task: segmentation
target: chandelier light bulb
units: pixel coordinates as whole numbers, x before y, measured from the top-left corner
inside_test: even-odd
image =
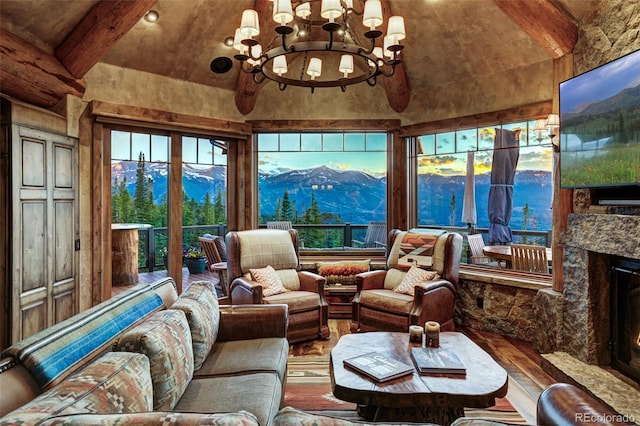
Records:
[[[297,16],[303,19],[307,19],[311,14],[311,8],[310,3],[306,2],[302,3],[296,7],[295,11],[296,15]]]
[[[259,27],[259,20],[258,15],[256,11],[251,9],[247,9],[242,12],[241,24],[240,28],[242,33],[243,34],[250,38],[259,35],[260,32]]]
[[[387,30],[387,36],[393,40],[393,45],[397,45],[399,41],[404,39],[406,37],[405,26],[403,17],[399,16],[392,16],[389,20]]]
[[[277,74],[280,78],[283,74],[287,73],[288,69],[287,63],[285,55],[279,55],[274,58],[273,63],[273,72]]]
[[[394,45],[393,40],[393,39],[387,36],[388,37],[384,37],[384,46],[383,51],[385,56],[389,58],[393,58],[394,54],[389,48],[390,46]]]
[[[321,16],[326,19],[333,23],[336,18],[342,15],[342,7],[339,0],[322,0],[321,7]]]
[[[247,61],[249,64],[254,65],[258,65],[261,61],[260,57],[262,54],[262,45],[258,44],[250,47],[250,57]]]
[[[354,69],[354,65],[353,56],[351,55],[345,54],[341,56],[341,58],[339,66],[339,71],[343,73],[344,78],[348,78],[348,74],[353,73]]]
[[[310,77],[311,75],[311,80],[315,80],[315,78],[320,76],[321,74],[322,64],[322,60],[314,57],[315,58],[311,58],[307,69],[307,73]]]
[[[274,0],[273,11],[273,18],[275,22],[283,26],[292,21],[293,19],[293,12],[292,7],[291,0]]]
[[[367,0],[365,4],[364,12],[363,17],[363,24],[371,30],[375,30],[376,26],[382,25],[383,21],[382,7],[381,6],[380,0]]]

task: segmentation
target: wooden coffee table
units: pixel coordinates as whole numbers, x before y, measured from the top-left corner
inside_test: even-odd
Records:
[[[484,408],[495,405],[495,399],[506,396],[508,385],[508,376],[505,370],[494,361],[492,357],[463,334],[455,332],[443,332],[440,336],[440,344],[454,351],[465,365],[467,371],[466,375],[420,375],[416,371],[411,375],[383,383],[379,383],[344,366],[343,359],[375,351],[411,365],[410,347],[421,345],[416,343],[410,343],[408,333],[396,332],[371,332],[343,335],[331,352],[330,366],[333,394],[337,398],[358,404],[358,411],[361,416],[373,421],[399,421],[430,422],[445,425],[464,415],[464,407]]]

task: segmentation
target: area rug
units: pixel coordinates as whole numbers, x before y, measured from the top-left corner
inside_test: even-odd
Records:
[[[289,357],[284,406],[289,406],[313,413],[329,415],[350,419],[357,419],[356,404],[340,400],[334,397],[332,393],[329,369],[329,356],[300,356],[296,357]],[[490,408],[482,409],[465,409],[465,417],[484,419],[514,424],[528,424],[525,420],[514,408],[507,398],[496,399],[496,405]]]

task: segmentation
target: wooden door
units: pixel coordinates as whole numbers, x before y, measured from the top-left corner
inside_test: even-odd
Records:
[[[11,263],[12,293],[11,343],[16,342],[75,314],[78,306],[77,299],[78,290],[77,273],[79,232],[78,227],[77,177],[78,165],[77,147],[74,139],[13,124],[11,149],[12,173],[12,259]]]

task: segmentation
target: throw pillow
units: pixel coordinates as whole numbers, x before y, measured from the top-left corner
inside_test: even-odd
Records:
[[[326,278],[327,284],[343,284],[347,285],[351,284],[355,284],[355,275],[362,272],[366,272],[370,270],[370,259],[359,261],[322,262],[316,263],[318,274]]]
[[[394,290],[394,291],[414,296],[414,290],[415,286],[426,281],[430,281],[439,278],[439,274],[435,271],[431,271],[420,268],[416,266],[412,266],[398,286]]]
[[[194,370],[198,370],[206,359],[217,337],[220,318],[219,305],[215,289],[213,283],[206,281],[198,281],[191,284],[187,290],[183,293],[173,305],[171,309],[176,309],[181,310],[185,313],[191,333],[194,356]]]
[[[250,269],[252,279],[262,285],[263,289],[263,296],[266,297],[282,293],[287,291],[274,268],[270,264],[267,267],[259,269]]]

